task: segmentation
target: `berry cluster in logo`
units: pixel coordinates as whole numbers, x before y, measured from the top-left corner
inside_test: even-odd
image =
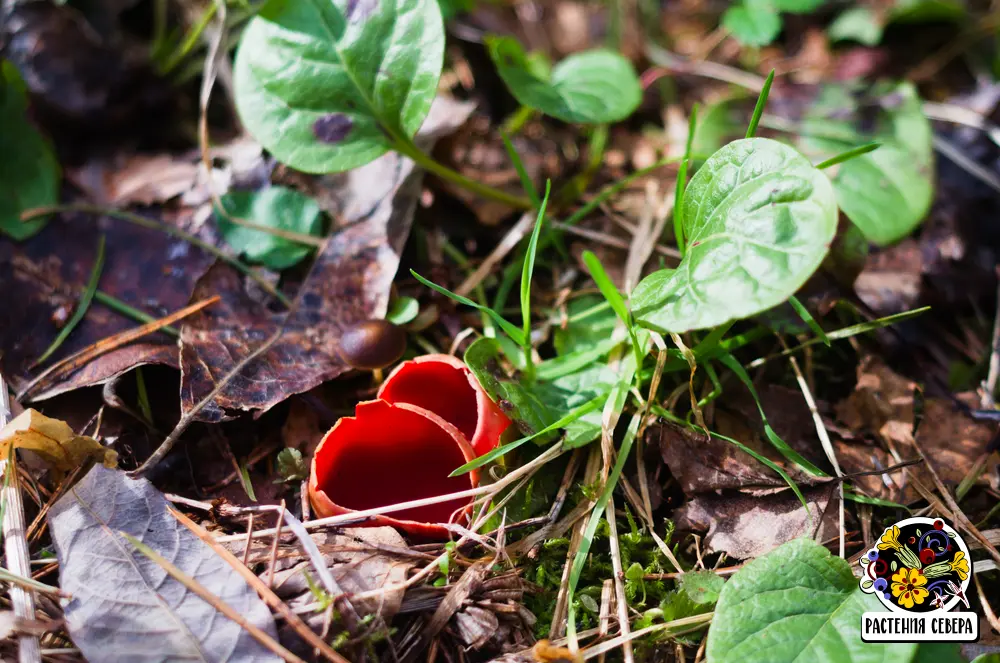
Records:
[[[864,573],[860,585],[865,593],[874,593],[890,610],[905,612],[930,612],[936,610],[949,610],[960,602],[969,608],[965,593],[969,580],[970,566],[968,549],[953,528],[940,519],[916,517],[901,521],[887,528],[874,546],[860,560]]]

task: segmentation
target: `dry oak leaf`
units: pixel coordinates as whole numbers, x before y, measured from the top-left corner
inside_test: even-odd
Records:
[[[111,469],[117,467],[118,457],[115,451],[102,445],[93,438],[76,434],[66,422],[48,417],[33,409],[27,409],[5,426],[0,433],[0,458],[7,458],[11,447],[30,450],[40,455],[57,474],[64,474],[83,464],[87,459],[92,458]]]

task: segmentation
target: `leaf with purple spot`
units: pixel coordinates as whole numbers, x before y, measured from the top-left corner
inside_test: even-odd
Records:
[[[433,101],[443,62],[444,32],[437,0],[269,0],[243,33],[234,68],[237,109],[247,130],[281,162],[309,173],[338,172],[360,167],[415,136]]]

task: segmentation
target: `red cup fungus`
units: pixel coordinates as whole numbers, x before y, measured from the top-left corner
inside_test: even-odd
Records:
[[[410,404],[375,400],[358,404],[355,417],[343,417],[329,431],[315,450],[309,486],[312,507],[321,518],[462,491],[478,486],[478,471],[450,478],[452,471],[475,457],[466,437],[452,425],[435,414]],[[389,525],[420,537],[439,538],[446,536],[448,531],[440,524],[465,518],[471,499],[459,499],[376,516],[365,525]]]
[[[498,446],[501,436],[510,425],[510,420],[491,399],[465,364],[454,356],[442,354],[431,354],[404,362],[394,369],[378,391],[377,398],[393,403],[408,403],[424,409],[437,415],[457,428],[470,442],[476,457],[483,455]]]

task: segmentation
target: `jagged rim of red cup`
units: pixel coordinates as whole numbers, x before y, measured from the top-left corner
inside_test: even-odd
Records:
[[[432,354],[422,356],[403,362],[393,370],[378,391],[377,398],[394,403],[409,403],[430,411],[452,424],[462,432],[470,442],[477,458],[497,447],[503,434],[511,424],[510,420],[486,392],[468,367],[459,358],[444,354]]]
[[[447,476],[455,469],[476,457],[467,439],[457,428],[432,412],[411,404],[375,400],[359,403],[354,417],[342,417],[327,433],[316,449],[313,457],[308,489],[311,504],[319,517],[329,517],[478,487],[479,474],[476,470],[456,477]],[[445,538],[449,532],[444,523],[461,522],[467,518],[472,501],[471,497],[374,517],[363,525],[383,525],[392,526],[422,538]]]

